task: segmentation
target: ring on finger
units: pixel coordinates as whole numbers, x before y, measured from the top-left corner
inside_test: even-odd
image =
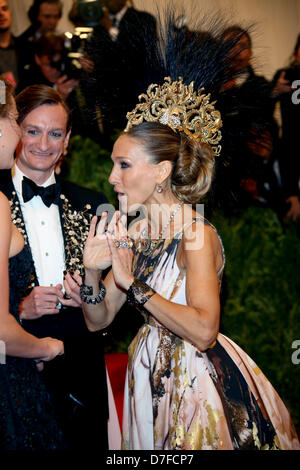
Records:
[[[129,238],[123,238],[119,240],[114,240],[114,243],[117,249],[121,249],[123,248],[127,249],[131,249],[133,245],[133,243],[131,239]]]

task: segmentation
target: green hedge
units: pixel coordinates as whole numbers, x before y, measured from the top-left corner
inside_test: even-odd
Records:
[[[291,362],[293,340],[300,340],[300,312],[298,299],[300,290],[299,264],[300,256],[300,242],[293,224],[282,227],[272,210],[255,208],[247,210],[238,217],[227,217],[221,213],[216,214],[212,221],[217,228],[222,238],[226,254],[226,266],[223,284],[223,304],[221,323],[221,331],[232,339],[244,349],[260,367],[289,407],[296,426],[300,429],[300,412],[298,404],[298,395],[300,380],[300,365],[295,365]],[[69,162],[66,177],[72,181],[90,188],[104,191],[111,203],[115,203],[115,194],[107,180],[112,167],[109,152],[102,149],[95,142],[75,136],[71,142]],[[128,315],[119,315],[111,328],[112,335],[108,335],[108,351],[124,352],[135,333],[138,323],[134,316],[128,325]]]
[[[300,242],[293,224],[282,227],[272,210],[254,207],[248,209],[239,217],[226,217],[220,213],[213,218],[213,222],[218,229],[223,241],[227,258],[224,283],[225,297],[222,315],[222,332],[239,344],[255,361],[274,386],[290,410],[296,426],[300,428],[299,390],[300,380],[300,365],[293,364],[291,358],[294,351],[292,344],[294,340],[300,340],[300,311],[299,304],[300,278],[299,274]]]
[[[111,160],[109,151],[100,147],[98,144],[89,138],[84,139],[77,135],[71,138],[68,150],[68,156],[64,159],[63,174],[66,179],[72,182],[91,189],[104,192],[111,204],[115,205],[116,201],[116,194],[113,190],[112,185],[107,181],[113,165]]]

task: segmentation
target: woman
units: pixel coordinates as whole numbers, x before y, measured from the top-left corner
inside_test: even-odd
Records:
[[[93,218],[89,235],[84,251],[85,279],[81,287],[81,297],[88,327],[92,330],[102,329],[108,326],[126,300],[141,311],[145,322],[130,346],[124,403],[123,432],[123,448],[128,449],[162,449],[166,450],[193,449],[300,449],[299,443],[287,410],[273,388],[250,358],[233,342],[218,332],[220,316],[219,291],[225,260],[221,241],[214,227],[192,209],[191,204],[201,199],[210,187],[215,159],[219,152],[220,129],[220,117],[207,96],[202,98],[200,107],[194,110],[201,93],[168,78],[162,86],[151,86],[143,97],[146,103],[139,103],[133,112],[128,114],[128,127],[115,143],[112,154],[114,166],[109,179],[118,195],[122,212],[132,213],[134,209],[142,207],[146,218],[144,226],[139,220],[130,227],[128,239],[123,217],[118,212],[107,227],[105,214],[95,231],[97,218]],[[158,101],[162,103],[167,95],[168,99],[166,108],[149,116]],[[101,280],[102,271],[111,265],[112,269],[105,279]],[[191,109],[193,114],[193,122],[187,117]],[[209,114],[202,118],[209,107]]]
[[[198,25],[194,30],[210,32],[202,36],[187,34],[170,12],[156,54],[147,61],[151,66],[146,78],[152,74],[155,78],[132,112],[127,113],[127,127],[115,143],[112,154],[113,167],[109,180],[117,193],[121,211],[107,224],[107,216],[103,215],[97,227],[97,218],[92,219],[90,231],[84,250],[85,278],[80,289],[86,321],[90,330],[101,330],[109,325],[126,300],[143,314],[145,322],[129,347],[123,418],[123,448],[136,450],[265,449],[300,449],[299,443],[288,412],[273,388],[250,358],[233,342],[219,333],[220,311],[219,291],[225,260],[221,241],[214,227],[193,208],[209,191],[215,166],[219,158],[222,120],[214,102],[232,70],[229,53],[235,40],[221,41],[224,28],[219,28],[219,17],[212,22],[217,27],[206,29],[207,24]],[[126,229],[126,214],[134,215],[137,210],[145,215],[139,217]],[[112,269],[102,282],[102,272],[111,265]]]
[[[63,342],[52,338],[45,338],[39,339],[26,332],[21,326],[18,311],[21,294],[29,283],[30,264],[22,235],[11,221],[10,206],[6,197],[0,192],[0,280],[2,288],[0,312],[0,339],[6,355],[0,363],[0,450],[49,450],[63,448],[62,436],[53,414],[49,396],[39,377],[37,366],[40,361],[49,361],[59,354],[63,354]],[[5,85],[6,97],[5,104],[0,104],[0,133],[1,155],[0,165],[1,169],[12,168],[14,152],[20,137],[20,132],[16,120],[18,116],[11,85],[7,81],[1,80]]]

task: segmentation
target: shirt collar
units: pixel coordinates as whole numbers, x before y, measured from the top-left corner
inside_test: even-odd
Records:
[[[23,201],[22,194],[22,183],[23,177],[27,176],[21,171],[17,165],[17,163],[16,162],[12,168],[12,180],[18,196],[21,201]],[[50,176],[42,185],[37,185],[40,186],[46,187],[48,186],[55,183],[55,178],[54,169]]]
[[[236,77],[235,81],[237,86],[242,86],[248,79],[250,74],[248,70],[246,71],[241,73]]]
[[[128,6],[126,5],[115,15],[110,15],[116,19],[117,25],[119,25],[119,24],[126,12],[128,8]]]

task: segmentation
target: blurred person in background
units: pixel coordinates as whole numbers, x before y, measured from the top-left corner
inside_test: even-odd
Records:
[[[34,62],[24,73],[23,78],[20,82],[17,91],[19,93],[28,86],[39,84],[50,86],[59,92],[63,99],[67,101],[68,105],[71,110],[73,118],[72,129],[73,135],[79,134],[83,136],[89,135],[89,126],[87,122],[87,114],[85,110],[84,100],[79,87],[79,78],[73,78],[72,71],[68,65],[67,51],[65,47],[65,36],[61,34],[51,33],[47,33],[34,43]]]
[[[12,18],[12,14],[8,4],[6,0],[0,0],[0,74],[12,83],[13,87],[16,88],[18,82],[19,72],[19,68],[18,64],[19,56],[18,43],[15,37],[11,34]]]
[[[21,69],[27,70],[28,66],[34,64],[34,44],[43,34],[57,32],[57,25],[62,15],[63,6],[63,2],[59,0],[34,0],[28,12],[28,16],[32,24],[18,37],[18,41],[22,44],[22,53],[20,65]]]
[[[65,53],[65,48],[64,43],[65,39],[63,35],[52,33],[47,33],[34,43],[34,61],[26,71],[23,78],[18,87],[18,92],[22,91],[25,87],[35,84],[44,84],[53,87],[61,94],[64,99],[68,98],[71,92],[75,89],[79,82],[78,80],[71,78],[64,74],[63,68]]]
[[[220,108],[223,112],[224,134],[223,148],[228,156],[228,165],[226,169],[229,191],[232,195],[230,202],[227,206],[233,210],[246,207],[252,204],[266,206],[273,205],[273,198],[277,198],[278,181],[272,167],[275,149],[278,139],[278,127],[273,116],[275,103],[274,92],[275,85],[270,82],[263,76],[256,74],[251,64],[253,56],[252,41],[249,31],[242,28],[237,24],[225,30],[223,40],[230,38],[236,39],[235,45],[229,50],[229,56],[232,60],[231,65],[232,78],[223,85],[221,95],[218,103]],[[284,85],[281,81],[276,84],[279,90]],[[226,137],[228,128],[230,132],[230,138]]]
[[[97,89],[91,90],[91,105],[95,106],[94,99],[97,95],[97,103],[101,110],[104,133],[109,134],[115,129],[122,129],[126,121],[126,112],[135,102],[137,97],[143,90],[137,80],[138,75],[143,76],[143,71],[146,67],[147,48],[152,44],[146,44],[143,31],[151,32],[154,45],[156,36],[156,20],[152,15],[146,12],[137,10],[128,4],[127,0],[103,0],[103,14],[98,26],[94,27],[93,34],[87,46],[87,54],[94,64],[94,75],[96,79]]]
[[[279,160],[283,189],[286,200],[289,207],[285,216],[295,221],[300,217],[300,192],[299,188],[300,176],[300,144],[297,137],[299,132],[300,114],[299,85],[300,87],[300,36],[299,34],[294,48],[291,61],[288,67],[277,71],[274,77],[273,82],[277,84],[279,80],[285,84],[285,88],[278,91],[277,96],[280,106],[282,125],[282,133]]]

